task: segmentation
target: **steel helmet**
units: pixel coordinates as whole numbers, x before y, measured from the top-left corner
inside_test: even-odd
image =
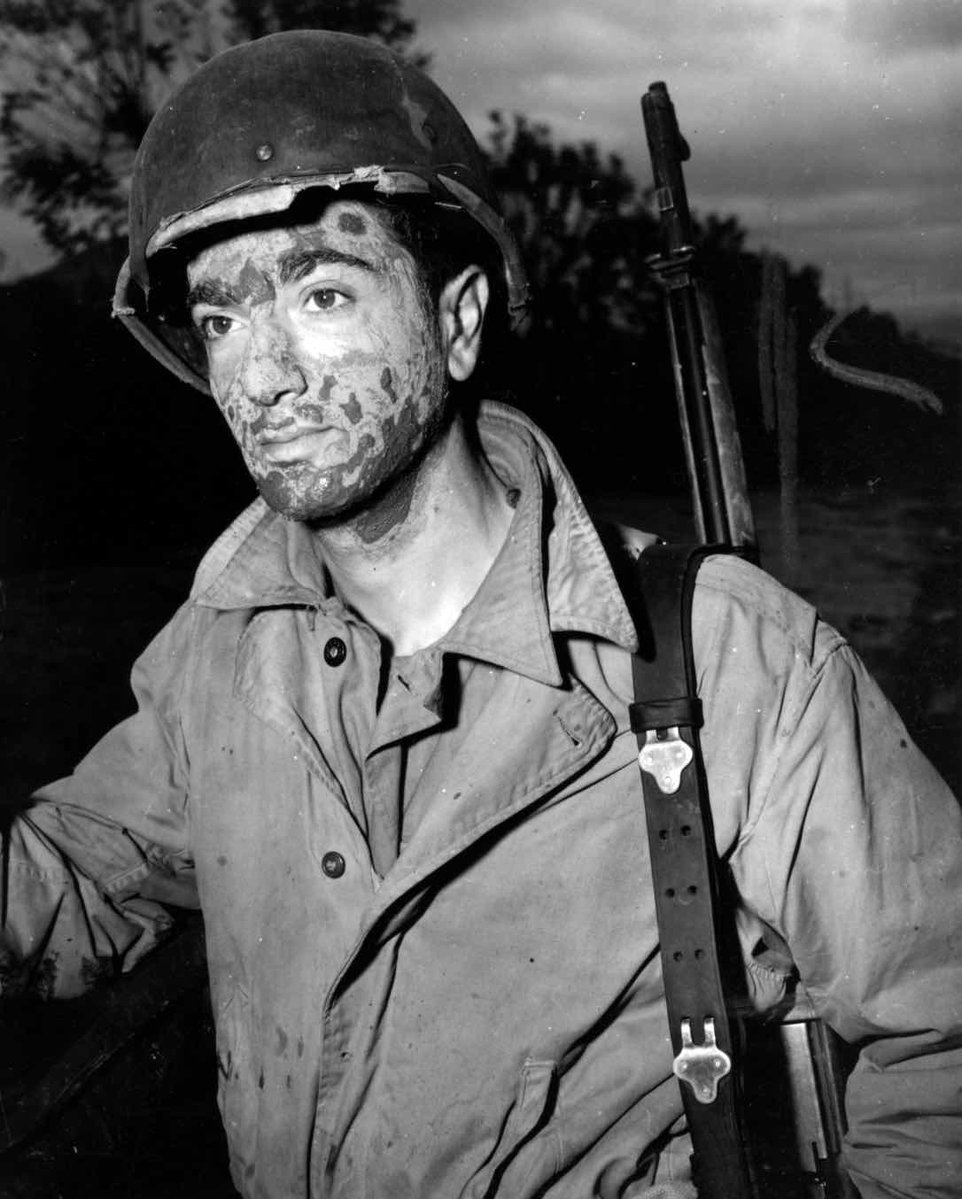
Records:
[[[153,117],[135,159],[130,200],[129,254],[117,281],[113,311],[140,342],[179,377],[208,392],[203,359],[191,330],[165,320],[150,297],[162,256],[188,235],[215,225],[286,210],[304,189],[362,184],[386,195],[424,195],[469,214],[500,249],[510,316],[519,324],[528,304],[528,285],[516,243],[500,215],[479,148],[457,109],[425,74],[383,46],[358,36],[306,29],[274,34],[224,51],[199,68]]]

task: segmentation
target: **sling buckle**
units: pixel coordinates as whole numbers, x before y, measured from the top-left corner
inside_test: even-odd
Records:
[[[638,759],[640,768],[650,774],[663,794],[670,795],[678,792],[683,771],[693,758],[692,748],[680,738],[678,725],[663,729],[647,729],[645,744],[639,752]]]
[[[696,1046],[692,1039],[690,1019],[684,1018],[681,1023],[682,1049],[673,1061],[673,1072],[680,1080],[689,1084],[697,1100],[704,1104],[712,1103],[716,1099],[719,1080],[731,1071],[731,1058],[717,1045],[713,1017],[704,1018],[704,1043]]]

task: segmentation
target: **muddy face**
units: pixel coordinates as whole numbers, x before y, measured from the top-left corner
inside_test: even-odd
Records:
[[[332,203],[314,225],[241,234],[203,250],[188,269],[192,318],[206,341],[212,392],[266,501],[281,514],[299,520],[327,519],[361,507],[417,462],[443,421],[446,374],[437,323],[428,310],[410,254],[400,247],[372,210],[352,200]]]

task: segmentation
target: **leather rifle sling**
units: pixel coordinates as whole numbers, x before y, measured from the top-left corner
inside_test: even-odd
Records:
[[[693,1146],[693,1177],[700,1199],[751,1199],[755,1195],[737,1116],[737,1087],[733,1071],[734,1042],[726,1008],[720,948],[718,865],[698,733],[703,716],[697,695],[691,641],[691,611],[695,577],[703,558],[728,547],[652,545],[643,552],[637,565],[642,599],[638,625],[647,617],[649,628],[639,627],[641,654],[633,660],[635,701],[630,707],[631,728],[637,735],[667,1007],[674,1060]]]

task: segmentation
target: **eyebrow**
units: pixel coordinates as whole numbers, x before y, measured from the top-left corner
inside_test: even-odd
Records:
[[[278,261],[278,276],[282,286],[304,277],[317,266],[335,264],[344,265],[372,273],[377,273],[377,268],[370,262],[362,258],[327,247],[293,250],[281,255]],[[242,296],[238,290],[219,280],[202,280],[188,291],[186,301],[188,311],[197,305],[204,304],[214,307],[229,306],[242,303]]]
[[[198,304],[205,304],[215,307],[229,306],[240,303],[239,293],[233,288],[221,281],[203,280],[188,290],[185,303],[188,311]]]
[[[282,285],[297,281],[305,276],[318,265],[344,265],[372,273],[377,273],[376,267],[368,260],[327,247],[294,250],[281,255],[278,266],[278,276]]]

